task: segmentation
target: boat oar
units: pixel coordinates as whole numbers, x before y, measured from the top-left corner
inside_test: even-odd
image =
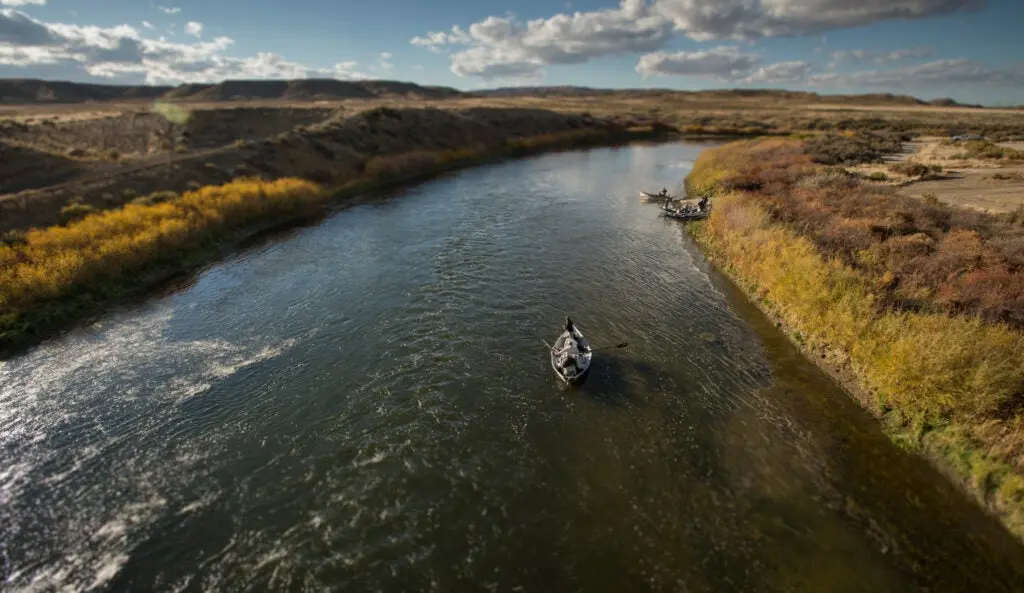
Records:
[[[624,348],[624,347],[628,346],[628,342],[624,342],[613,346],[608,346],[589,350],[592,352],[603,350],[612,349]]]

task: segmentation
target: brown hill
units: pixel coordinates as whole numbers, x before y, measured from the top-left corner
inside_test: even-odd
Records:
[[[136,86],[89,84],[60,81],[47,81],[35,79],[0,79],[0,103],[74,103],[92,101],[106,101],[132,99],[148,99],[158,97],[169,91],[173,87],[165,86]]]
[[[981,108],[984,106],[978,104],[969,104],[961,103],[951,98],[937,98],[928,102],[929,105],[944,107],[958,107]]]
[[[534,87],[506,87],[474,91],[467,94],[484,97],[507,97],[530,96],[546,97],[555,96],[601,96],[612,95],[659,96],[676,95],[696,98],[767,99],[778,101],[791,101],[807,103],[850,103],[864,105],[925,105],[924,101],[911,96],[881,93],[854,95],[822,95],[814,92],[770,89],[713,89],[696,91],[663,89],[603,89],[574,86],[536,86]]]
[[[362,98],[366,99],[393,96],[421,99],[440,99],[461,96],[461,92],[448,87],[423,86],[407,82],[383,80],[349,81],[330,79],[263,80],[227,80],[217,84],[185,84],[177,86],[119,85],[105,85],[31,79],[0,79],[0,103],[13,104],[70,103],[165,99],[183,101],[204,101],[271,100],[278,99],[296,101],[327,100]]]

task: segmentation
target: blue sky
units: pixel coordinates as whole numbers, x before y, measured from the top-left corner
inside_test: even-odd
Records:
[[[389,78],[468,89],[527,84],[695,89],[744,87],[806,89],[822,93],[867,92],[908,93],[925,99],[944,97],[993,105],[1024,104],[1024,0],[686,0],[558,1],[434,0],[428,3],[397,0],[294,0],[284,3],[231,0],[166,0],[163,4],[131,0],[29,0],[0,0],[0,76],[119,83],[175,84],[237,78],[335,77],[344,79]]]

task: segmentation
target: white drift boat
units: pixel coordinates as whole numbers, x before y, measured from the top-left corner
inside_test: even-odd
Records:
[[[572,325],[571,320],[567,320],[567,328],[556,340],[550,352],[551,364],[556,374],[567,384],[576,386],[584,381],[589,371],[593,354],[589,343],[576,326]]]

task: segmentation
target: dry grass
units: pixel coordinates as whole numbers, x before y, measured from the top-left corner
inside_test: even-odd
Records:
[[[889,171],[901,175],[908,177],[922,179],[935,176],[941,174],[944,169],[939,165],[926,165],[922,163],[914,161],[906,161],[893,164],[889,166]]]
[[[923,134],[980,133],[993,140],[1024,139],[1024,126],[1019,111],[919,106],[901,96],[825,97],[806,93],[718,91],[692,92],[631,91],[577,96],[466,97],[431,101],[399,97],[321,101],[258,100],[182,103],[191,116],[177,128],[178,141],[168,142],[165,118],[147,101],[82,105],[0,106],[0,152],[0,179],[9,180],[5,191],[19,194],[0,196],[0,231],[54,224],[70,196],[79,196],[96,209],[111,207],[101,197],[130,188],[144,194],[162,190],[184,191],[189,179],[213,186],[242,176],[301,177],[323,183],[339,183],[361,171],[366,159],[420,151],[455,150],[570,130],[563,124],[585,127],[661,126],[692,136],[826,134],[831,138],[814,157],[820,162],[846,163],[874,158],[878,146],[849,146],[852,132],[872,132],[889,140]],[[116,162],[103,156],[117,150]],[[515,113],[490,117],[485,112]]]
[[[810,138],[804,144],[805,151],[815,163],[830,165],[850,165],[868,163],[879,163],[883,161],[883,155],[899,151],[904,142],[910,139],[910,134],[869,132],[836,134],[832,133]]]
[[[88,303],[123,290],[148,268],[177,260],[181,255],[228,230],[250,226],[260,222],[281,220],[325,201],[329,195],[315,184],[294,179],[271,181],[241,180],[219,187],[207,187],[161,203],[129,205],[121,209],[88,215],[69,225],[25,232],[22,241],[0,247],[0,345],[14,342],[86,307]]]
[[[1002,160],[1009,161],[1019,161],[1024,160],[1024,151],[996,144],[987,140],[974,140],[957,144],[949,143],[949,145],[957,145],[962,146],[962,151],[953,158],[964,159]]]
[[[806,154],[802,142],[791,139],[771,139],[741,142],[702,151],[692,172],[685,180],[687,194],[694,197],[710,195],[717,192],[735,190],[759,190],[767,187],[784,186],[813,171],[814,167],[810,156]]]
[[[901,196],[887,188],[866,184],[841,169],[809,168],[798,144],[773,139],[728,145],[702,154],[688,181],[704,192],[739,190],[757,191],[761,207],[773,218],[810,239],[825,257],[835,258],[873,278],[880,288],[877,292],[879,305],[894,309],[981,316],[984,320],[1004,322],[1016,328],[1024,328],[1024,268],[1020,259],[1024,245],[1024,227],[1011,216],[994,216]]]
[[[1013,220],[934,206],[862,186],[856,178],[834,169],[793,169],[801,154],[791,145],[780,151],[777,139],[728,145],[701,155],[691,175],[699,180],[719,179],[728,183],[710,188],[718,194],[710,219],[696,231],[702,242],[813,351],[829,354],[847,367],[874,398],[872,405],[904,439],[908,433],[919,448],[932,448],[962,470],[980,498],[994,503],[1017,534],[1024,535],[1024,439],[1018,429],[1024,425],[1024,232]],[[788,185],[757,185],[766,166],[743,171],[729,169],[736,164],[759,162],[767,154],[779,159],[778,168],[790,171]],[[739,192],[729,187],[756,187]]]

